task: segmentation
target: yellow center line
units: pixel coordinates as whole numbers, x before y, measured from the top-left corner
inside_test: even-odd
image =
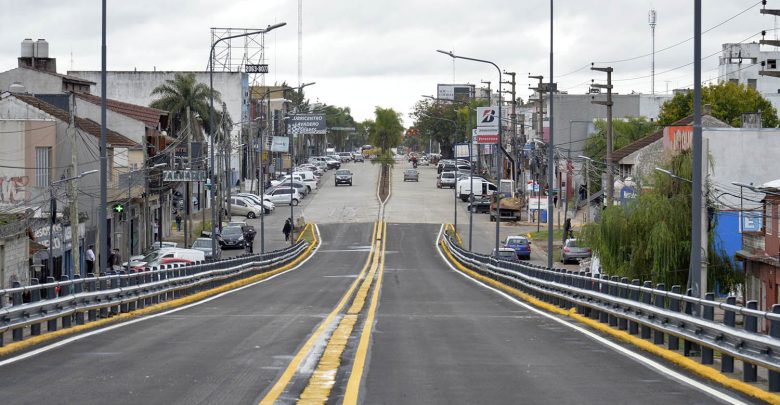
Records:
[[[385,258],[385,252],[386,244],[383,242],[381,253],[381,260],[379,273],[372,296],[367,315],[361,334],[352,368],[345,392],[343,403],[345,405],[357,404],[359,397],[359,390],[364,371],[371,334],[373,328],[376,311],[383,278],[383,273]],[[385,232],[382,233],[386,236],[386,224],[384,224]]]
[[[316,369],[310,378],[308,383],[301,395],[298,404],[305,405],[326,403],[336,380],[336,375],[341,364],[341,357],[360,313],[365,305],[365,301],[378,269],[381,278],[384,261],[384,253],[386,225],[380,221],[380,241],[381,245],[374,257],[370,272],[363,282],[354,299],[352,304],[329,341]],[[379,286],[378,281],[374,289],[374,297],[376,296]]]
[[[377,235],[379,231],[379,226],[375,223],[373,228],[371,241],[372,242],[370,251],[365,263],[358,276],[340,300],[334,309],[318,327],[295,355],[283,373],[259,403],[261,405],[271,405],[277,400],[294,376],[304,359],[308,355],[315,343],[342,310],[366,273],[372,261],[372,257],[376,254],[377,240]]]

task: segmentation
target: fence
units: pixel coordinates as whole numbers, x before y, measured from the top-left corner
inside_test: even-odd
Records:
[[[510,262],[464,250],[445,235],[442,242],[456,260],[473,271],[546,302],[564,309],[574,308],[579,314],[659,345],[666,345],[669,350],[679,350],[681,341],[684,355],[689,357],[695,349],[700,348],[702,364],[713,365],[715,353],[720,353],[721,373],[734,373],[735,358],[743,363],[743,382],[757,382],[757,367],[768,369],[768,387],[771,392],[780,392],[780,305],[774,305],[770,313],[757,310],[757,301],[750,301],[744,306],[737,306],[735,297],[728,297],[725,302],[715,301],[712,292],[703,299],[691,296],[689,291],[682,295],[680,286],[673,286],[668,290],[663,283],[653,287],[651,281],[630,280],[626,278],[542,267],[527,263]],[[758,333],[758,320],[766,320],[769,324],[769,334]],[[715,309],[723,310],[722,322],[715,320]],[[742,327],[737,326],[737,316],[742,318]]]
[[[30,286],[20,286],[17,281],[12,288],[0,290],[0,347],[4,344],[3,334],[10,331],[13,342],[26,339],[24,328],[29,326],[32,336],[72,327],[73,323],[79,325],[179,298],[269,271],[291,262],[304,253],[309,244],[304,241],[300,241],[293,246],[264,254],[245,255],[211,262],[203,262],[190,265],[171,264],[134,273],[119,272],[99,275],[89,274],[84,278],[69,279],[65,275],[59,282],[50,277],[45,284],[39,284],[37,279],[33,279]]]

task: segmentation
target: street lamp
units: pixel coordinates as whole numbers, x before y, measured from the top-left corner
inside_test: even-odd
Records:
[[[49,230],[48,253],[48,274],[53,274],[53,227],[56,217],[56,209],[55,186],[67,181],[79,179],[90,174],[97,173],[99,170],[90,170],[80,173],[79,175],[50,182],[50,225]],[[71,225],[71,238],[78,238],[78,224],[72,224]],[[76,229],[75,234],[73,232],[74,225]],[[77,196],[72,197],[77,199]]]
[[[675,179],[692,184],[692,180],[687,179],[674,174],[670,171],[659,167],[655,167],[654,170],[665,174]]]
[[[489,64],[496,68],[498,72],[499,83],[498,100],[498,148],[501,148],[502,142],[502,124],[501,110],[502,98],[501,94],[502,70],[493,62],[486,60],[479,59],[457,55],[450,51],[436,50],[438,52],[449,56],[454,59],[462,59],[482,63]],[[501,195],[500,191],[501,177],[501,172],[503,168],[503,156],[500,151],[496,151],[496,157],[497,161],[496,170],[497,187],[496,194],[496,219],[495,242],[495,255],[498,256],[500,232],[500,199]],[[549,257],[552,257],[551,252]]]
[[[210,136],[210,151],[211,173],[210,177],[212,184],[211,197],[210,195],[212,214],[211,247],[213,252],[217,251],[216,233],[217,225],[217,216],[216,197],[214,191],[216,184],[216,176],[214,154],[215,131],[214,126],[214,103],[213,74],[214,68],[213,63],[215,48],[217,44],[223,41],[241,37],[245,37],[258,34],[264,34],[272,30],[287,25],[283,22],[271,25],[264,29],[226,37],[219,39],[212,44],[210,50],[209,62],[210,98],[209,124]]]

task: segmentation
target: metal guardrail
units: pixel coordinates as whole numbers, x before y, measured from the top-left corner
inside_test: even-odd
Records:
[[[464,250],[445,235],[443,239],[451,254],[462,264],[480,274],[517,289],[536,298],[564,309],[574,308],[579,314],[661,345],[666,344],[669,350],[678,351],[682,340],[684,356],[689,356],[697,344],[701,350],[701,363],[707,365],[714,364],[714,352],[721,354],[721,373],[734,373],[734,358],[743,361],[743,382],[757,382],[757,367],[767,368],[769,377],[769,392],[780,392],[780,305],[774,305],[771,312],[758,311],[756,301],[748,301],[745,307],[737,306],[735,296],[728,297],[725,303],[715,301],[712,292],[703,299],[690,296],[690,289],[683,295],[679,286],[673,286],[668,291],[663,283],[653,286],[650,281],[629,280],[625,278],[559,269],[552,269],[523,262],[510,262]],[[769,334],[758,333],[758,320],[766,320],[769,324]],[[723,322],[717,322],[714,315],[716,307],[723,311]],[[737,315],[742,317],[743,328],[737,327]],[[702,310],[694,312],[694,305]],[[693,316],[700,312],[701,317]]]
[[[29,286],[20,286],[17,281],[12,288],[0,290],[0,346],[4,346],[3,334],[10,330],[13,342],[25,339],[24,328],[30,326],[30,336],[69,328],[74,324],[79,325],[182,297],[265,272],[292,261],[302,254],[308,246],[306,242],[300,241],[293,246],[264,254],[248,254],[233,258],[187,265],[176,264],[164,265],[159,268],[148,268],[140,272],[127,273],[123,271],[97,276],[89,274],[84,278],[69,279],[65,275],[60,282],[49,277],[45,284],[39,284],[35,278]],[[46,330],[41,329],[45,321]]]

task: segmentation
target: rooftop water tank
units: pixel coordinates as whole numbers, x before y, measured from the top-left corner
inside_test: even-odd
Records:
[[[49,58],[49,46],[48,42],[44,39],[38,39],[35,43],[35,49],[34,56],[37,58]]]
[[[9,87],[9,91],[12,93],[25,93],[26,89],[24,85],[18,82],[13,82]]]
[[[21,57],[24,58],[29,58],[33,57],[33,47],[34,47],[32,39],[28,38],[27,38],[22,41],[21,46]]]

